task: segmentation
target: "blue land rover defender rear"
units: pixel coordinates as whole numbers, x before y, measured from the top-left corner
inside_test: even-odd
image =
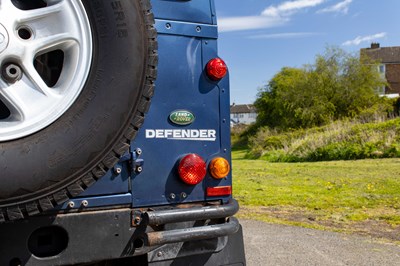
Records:
[[[218,56],[217,45],[218,32],[214,0],[5,0],[0,5],[0,179],[0,265],[245,265],[242,230],[238,220],[232,216],[238,211],[238,204],[232,196],[232,183],[230,149],[229,86],[227,66]]]

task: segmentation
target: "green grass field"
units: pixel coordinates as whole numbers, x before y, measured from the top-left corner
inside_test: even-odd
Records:
[[[246,151],[233,151],[233,160],[234,195],[241,205],[241,211],[239,217],[257,219],[270,222],[297,225],[314,228],[348,232],[356,232],[400,242],[400,159],[384,159],[349,161],[339,161],[308,163],[271,163],[261,160],[243,160]]]

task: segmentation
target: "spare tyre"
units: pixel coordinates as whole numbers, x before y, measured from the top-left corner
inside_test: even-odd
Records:
[[[131,141],[142,124],[153,93],[157,59],[156,46],[156,32],[153,26],[154,19],[151,13],[149,0],[125,0],[121,1],[101,0],[5,0],[0,5],[0,64],[2,68],[0,83],[0,221],[16,220],[48,210],[85,190],[117,163],[121,155],[127,151]]]

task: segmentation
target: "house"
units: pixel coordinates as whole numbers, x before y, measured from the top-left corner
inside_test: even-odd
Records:
[[[256,109],[255,109],[254,105],[247,104],[243,105],[236,105],[235,103],[231,105],[230,110],[231,115],[230,116],[231,121],[231,125],[245,124],[248,125],[255,122],[257,117]]]
[[[386,87],[378,88],[378,92],[380,95],[399,94],[400,92],[400,46],[390,47],[380,47],[380,43],[372,43],[370,48],[363,48],[360,52],[361,56],[366,55],[380,63],[379,67],[379,71],[383,77],[385,77],[389,85]]]

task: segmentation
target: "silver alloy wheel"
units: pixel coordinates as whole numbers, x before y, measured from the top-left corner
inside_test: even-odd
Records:
[[[19,8],[10,0],[1,0],[0,5],[0,65],[2,69],[2,78],[0,78],[0,110],[8,114],[0,116],[0,141],[7,141],[27,136],[43,129],[52,123],[65,113],[75,101],[84,87],[90,69],[92,57],[92,40],[90,24],[83,5],[80,0],[53,0],[43,1],[47,6],[23,10]],[[5,73],[17,76],[19,70],[23,76],[8,80]]]

